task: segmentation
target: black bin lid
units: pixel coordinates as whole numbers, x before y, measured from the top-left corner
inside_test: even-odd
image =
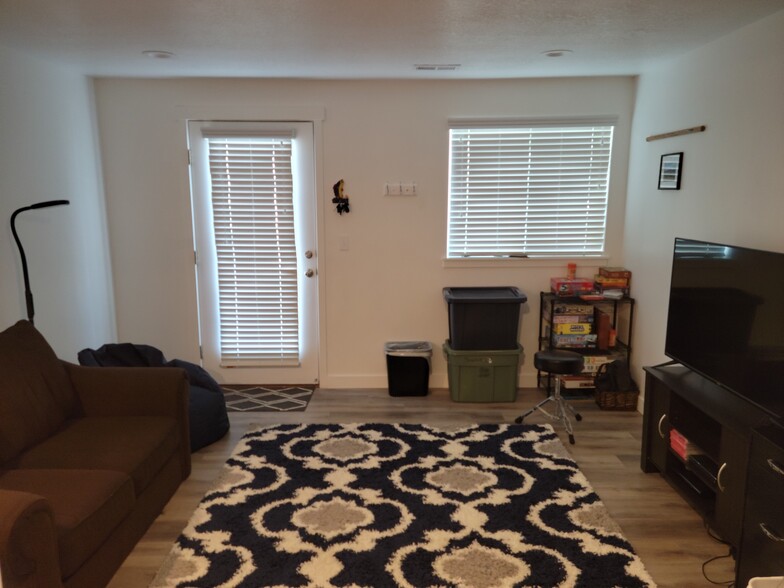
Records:
[[[501,287],[444,287],[443,292],[445,300],[450,303],[525,303],[528,297],[516,287],[510,286],[503,286]]]

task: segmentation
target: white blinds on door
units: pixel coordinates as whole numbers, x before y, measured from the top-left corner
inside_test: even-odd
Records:
[[[208,136],[212,209],[218,269],[221,365],[225,367],[240,366],[289,366],[299,364],[299,354],[297,266],[294,225],[292,162],[292,136],[238,136]]]
[[[450,171],[448,258],[525,256],[534,257],[559,256],[588,256],[601,254],[604,248],[609,172],[613,126],[513,126],[505,128],[451,128],[450,133]]]

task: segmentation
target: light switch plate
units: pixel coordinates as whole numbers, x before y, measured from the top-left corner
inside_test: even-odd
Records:
[[[399,182],[395,183],[396,182],[389,182],[385,184],[385,189],[384,193],[387,195],[400,195],[402,186]]]

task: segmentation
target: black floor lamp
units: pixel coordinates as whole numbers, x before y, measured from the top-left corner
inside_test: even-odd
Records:
[[[11,214],[10,222],[12,233],[19,250],[22,264],[25,292],[25,296],[28,320],[33,324],[34,310],[33,297],[30,288],[27,264],[25,253],[15,228],[15,219],[18,214],[27,210],[31,210],[69,204],[69,200],[54,200],[37,203],[16,210]]]

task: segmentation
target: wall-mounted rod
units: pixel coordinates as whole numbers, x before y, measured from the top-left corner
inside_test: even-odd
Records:
[[[703,132],[707,129],[705,125],[689,128],[662,134],[648,136],[646,139],[647,142],[683,135],[694,133]]]

